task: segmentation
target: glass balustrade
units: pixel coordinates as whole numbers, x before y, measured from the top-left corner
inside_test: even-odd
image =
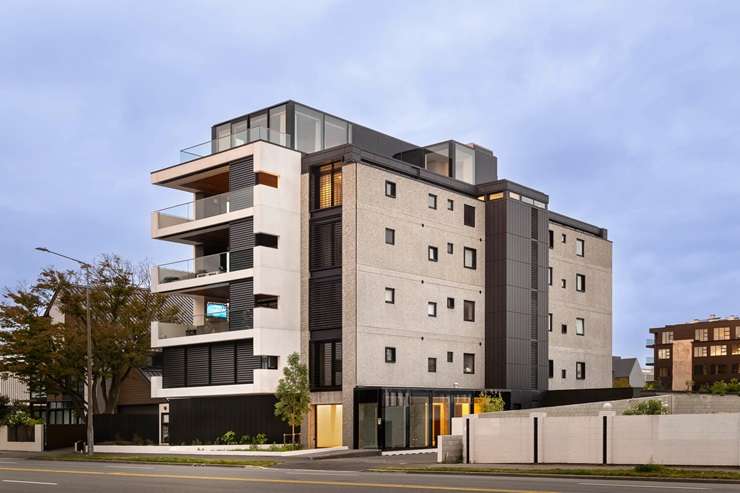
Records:
[[[180,150],[180,162],[183,163],[197,159],[242,145],[260,140],[262,140],[286,147],[291,147],[291,135],[277,131],[277,130],[264,127],[257,127],[238,132],[217,137],[216,139],[211,140]]]
[[[247,309],[245,310],[229,310],[219,314],[213,315],[194,315],[191,323],[171,323],[159,322],[159,339],[165,339],[197,335],[212,334],[236,330],[252,329],[253,325],[253,309]]]
[[[202,278],[210,276],[239,270],[248,269],[253,267],[253,249],[245,249],[220,253],[184,260],[163,264],[157,266],[157,279],[159,284],[163,284],[197,278]]]
[[[173,206],[156,211],[158,218],[158,226],[162,228],[210,217],[242,209],[248,208],[253,206],[253,197],[254,191],[253,187],[248,187]]]

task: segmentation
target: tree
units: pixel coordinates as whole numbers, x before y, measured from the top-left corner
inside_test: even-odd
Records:
[[[480,407],[480,412],[484,413],[491,412],[499,412],[504,410],[505,404],[504,400],[499,393],[494,393],[493,395],[489,395],[484,392],[481,392],[477,399]]]
[[[307,366],[300,362],[298,354],[294,352],[288,356],[288,363],[283,370],[283,377],[279,380],[276,394],[278,401],[275,405],[275,415],[291,426],[292,439],[292,443],[295,443],[295,427],[300,425],[310,408],[310,391]]]
[[[80,413],[88,411],[83,387],[86,377],[85,295],[84,288],[86,278],[82,272],[45,269],[31,287],[5,291],[4,300],[0,305],[0,325],[11,330],[0,332],[0,371],[8,371],[30,385],[33,391],[66,396]],[[170,321],[177,317],[177,309],[167,305],[165,296],[149,292],[148,268],[134,266],[115,256],[103,256],[90,270],[94,394],[102,396],[104,413],[115,413],[122,383],[132,370],[147,363],[150,352],[150,326],[152,320]],[[51,317],[52,310],[57,310],[64,317]]]

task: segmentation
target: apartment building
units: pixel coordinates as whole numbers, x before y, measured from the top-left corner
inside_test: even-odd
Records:
[[[740,318],[733,316],[722,318],[713,315],[706,319],[648,329],[653,336],[647,340],[647,347],[653,349],[654,356],[648,360],[648,365],[654,365],[654,381],[659,388],[678,391],[695,390],[721,380],[740,379]]]
[[[170,442],[207,441],[228,430],[251,435],[261,432],[278,441],[288,429],[273,417],[274,392],[288,355],[297,351],[309,366],[313,404],[301,438],[307,446],[346,445],[357,448],[424,448],[436,445],[436,436],[449,433],[451,418],[476,411],[480,391],[500,391],[513,409],[537,405],[546,389],[611,387],[611,247],[606,230],[548,210],[549,197],[541,192],[498,177],[497,156],[480,145],[447,141],[428,146],[419,146],[291,101],[213,125],[210,141],[181,151],[181,163],[152,172],[152,183],[192,193],[192,202],[153,213],[152,237],[193,246],[192,259],[155,266],[152,274],[154,291],[190,295],[194,307],[192,324],[152,323],[152,347],[163,350],[163,377],[152,377],[152,396],[167,398]],[[552,320],[573,326],[570,334],[558,334],[556,345],[550,346]],[[563,287],[548,284],[553,275],[565,281]],[[567,234],[567,247],[551,240]],[[566,370],[564,378],[555,378],[554,368]]]

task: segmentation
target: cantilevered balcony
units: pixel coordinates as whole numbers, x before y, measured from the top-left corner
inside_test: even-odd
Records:
[[[216,153],[221,152],[253,142],[261,140],[287,147],[291,147],[291,135],[263,127],[257,127],[216,137],[217,138],[180,150],[180,163],[183,163],[202,158]]]
[[[645,342],[646,342],[646,346],[647,348],[651,348],[655,346],[655,338],[647,338]]]
[[[158,265],[152,268],[152,292],[166,292],[196,290],[212,285],[223,283],[252,276],[253,258],[253,248],[234,251],[230,251]]]
[[[181,204],[156,211],[152,215],[152,238],[164,238],[237,220],[250,215],[253,204],[254,187],[247,187]]]
[[[654,366],[655,364],[655,362],[654,357],[646,357],[646,366]]]
[[[232,310],[224,312],[219,317],[200,315],[194,316],[192,323],[176,323],[153,321],[151,329],[152,347],[159,347],[234,339],[244,337],[244,335],[235,331],[249,330],[254,327],[253,309],[245,310]]]

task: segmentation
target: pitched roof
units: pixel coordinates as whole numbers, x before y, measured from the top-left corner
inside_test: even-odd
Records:
[[[630,374],[635,365],[639,365],[637,358],[622,358],[618,356],[612,356],[612,369],[613,377],[629,377]]]

